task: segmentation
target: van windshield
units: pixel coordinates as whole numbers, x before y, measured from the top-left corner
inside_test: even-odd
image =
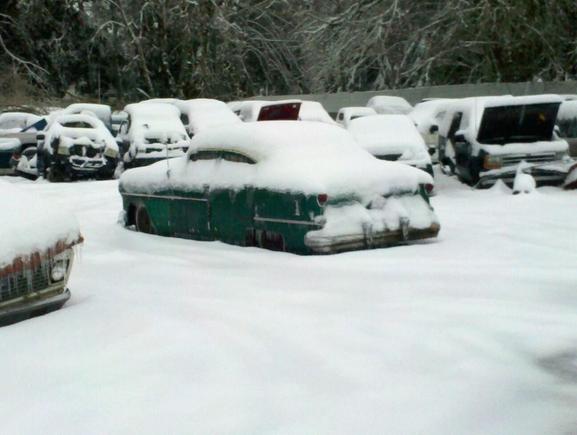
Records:
[[[517,105],[493,107],[485,108],[479,130],[477,139],[480,143],[489,144],[499,144],[503,145],[507,143],[547,141],[552,139],[553,131],[557,114],[560,103],[543,103],[539,104]]]

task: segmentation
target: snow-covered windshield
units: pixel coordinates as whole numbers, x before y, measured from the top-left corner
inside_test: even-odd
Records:
[[[504,144],[514,142],[528,142],[547,141],[551,140],[559,107],[559,103],[542,103],[540,104],[514,105],[490,107],[486,107],[484,111],[477,139],[480,143],[491,144]]]

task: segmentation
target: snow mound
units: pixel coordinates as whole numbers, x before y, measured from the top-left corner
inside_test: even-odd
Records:
[[[498,179],[488,190],[494,193],[499,194],[507,194],[507,195],[511,193],[511,189],[506,185],[502,179]]]
[[[534,178],[529,174],[523,172],[526,167],[531,165],[523,164],[522,165],[523,161],[517,169],[513,187],[513,194],[526,193],[531,193],[535,191],[536,187],[536,182]]]
[[[534,192],[536,188],[536,182],[534,178],[529,174],[521,173],[517,173],[517,174],[514,180],[513,194],[524,193],[528,194]]]
[[[35,252],[43,252],[60,242],[67,244],[75,244],[81,237],[78,223],[73,214],[31,193],[22,191],[11,184],[0,180],[0,196],[2,200],[2,206],[0,210],[0,268],[9,264],[18,257]]]

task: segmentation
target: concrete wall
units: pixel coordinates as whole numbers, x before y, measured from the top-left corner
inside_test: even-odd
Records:
[[[413,105],[425,98],[461,98],[474,96],[503,95],[509,94],[514,95],[558,94],[577,94],[577,81],[565,81],[563,82],[535,82],[513,83],[488,83],[457,85],[450,85],[375,91],[345,93],[269,96],[257,96],[253,99],[269,100],[292,99],[314,100],[321,102],[327,111],[334,114],[342,107],[349,106],[364,106],[371,97],[377,95],[391,95],[404,97]]]

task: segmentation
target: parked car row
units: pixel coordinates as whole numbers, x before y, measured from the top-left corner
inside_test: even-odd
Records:
[[[537,186],[543,185],[572,186],[576,162],[570,157],[577,154],[577,95],[539,95],[521,97],[506,96],[496,97],[478,97],[459,99],[434,99],[421,102],[409,111],[409,104],[398,97],[373,97],[365,107],[342,108],[337,115],[337,120],[347,128],[359,122],[358,118],[372,118],[376,116],[372,111],[383,113],[396,113],[392,115],[382,115],[383,121],[369,130],[362,132],[363,136],[375,135],[378,128],[384,130],[386,116],[399,118],[387,136],[401,142],[401,137],[409,138],[408,130],[401,129],[401,115],[406,112],[425,141],[433,162],[439,162],[442,170],[447,174],[457,176],[460,181],[478,188],[490,187],[499,179],[513,187],[515,176],[520,172],[533,177]],[[398,152],[399,161],[403,160]]]
[[[52,181],[111,177],[122,169],[119,185],[125,226],[144,233],[198,240],[218,240],[226,243],[304,254],[329,254],[352,250],[377,248],[437,237],[441,226],[429,199],[434,186],[431,155],[434,150],[442,170],[475,187],[487,187],[500,180],[512,185],[521,173],[541,184],[577,183],[577,168],[568,153],[568,144],[560,135],[571,131],[574,111],[571,99],[554,95],[525,97],[483,97],[426,101],[411,110],[396,98],[376,98],[366,107],[341,108],[334,122],[320,103],[298,100],[270,102],[252,101],[227,105],[217,100],[154,99],[128,105],[121,113],[96,105],[75,105],[45,117],[5,116],[15,135],[0,138],[0,162],[31,178],[40,174]],[[0,325],[59,308],[71,296],[66,286],[74,255],[73,248],[83,241],[77,226],[70,216],[55,213],[50,205],[31,206],[37,199],[27,199],[12,186],[0,181],[0,191],[6,205],[0,212],[7,215],[0,246]],[[29,223],[15,222],[14,216],[33,216]],[[35,140],[31,143],[23,134],[35,130]]]

